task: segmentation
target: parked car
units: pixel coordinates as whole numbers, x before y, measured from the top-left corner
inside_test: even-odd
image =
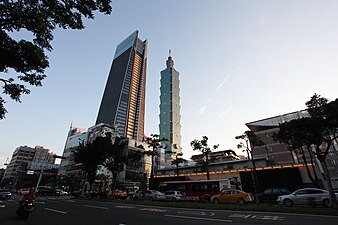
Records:
[[[70,195],[76,197],[80,197],[82,192],[82,190],[80,189],[76,190],[75,190],[71,192],[70,191]]]
[[[0,200],[6,200],[10,199],[12,194],[11,193],[9,190],[5,189],[0,189]]]
[[[173,201],[173,202],[177,201],[181,201],[185,200],[186,197],[186,193],[185,193],[181,191],[166,191],[165,193],[164,191],[165,199],[168,201]]]
[[[20,195],[28,194],[29,192],[29,188],[22,188],[17,190],[17,194]]]
[[[51,187],[43,186],[39,186],[41,187],[38,187],[36,191],[36,195],[42,196],[43,195],[47,195],[51,196],[52,194],[52,196],[57,195],[56,189],[55,189]]]
[[[237,203],[241,205],[255,201],[254,200],[254,196],[253,198],[252,194],[243,191],[237,190],[233,190],[225,189],[221,191],[220,194],[214,195],[213,195],[211,199],[213,203],[217,204],[222,203]]]
[[[155,201],[165,200],[166,197],[165,197],[164,193],[160,192],[156,190],[146,190],[145,193],[145,198],[146,200]],[[135,200],[142,199],[142,191],[139,191],[135,194],[137,195],[134,195],[133,199]]]
[[[306,204],[310,205],[314,204],[318,205],[330,206],[329,192],[325,190],[316,188],[303,188],[297,190],[292,193],[287,195],[283,195],[278,197],[277,201],[279,204],[283,204],[286,206],[292,206],[295,204]],[[336,193],[336,196],[338,196],[338,193]]]
[[[116,189],[115,191],[114,189],[113,196],[115,199],[122,199],[124,200],[127,199],[128,196],[126,192],[121,190]]]
[[[278,197],[282,195],[284,195],[291,194],[291,193],[288,189],[284,188],[270,188],[265,190],[261,193],[257,194],[257,198],[258,198],[260,202],[276,202]]]
[[[56,189],[56,195],[59,196],[63,196],[68,195],[68,192],[65,191],[61,189]]]

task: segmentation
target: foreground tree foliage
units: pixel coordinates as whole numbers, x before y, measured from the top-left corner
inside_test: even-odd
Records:
[[[327,166],[326,159],[329,152],[338,138],[338,98],[334,101],[329,102],[328,99],[321,97],[320,95],[314,94],[306,104],[310,117],[301,119],[289,121],[279,125],[280,131],[276,136],[280,141],[295,147],[303,146],[307,146],[312,149],[311,155],[313,153],[322,166],[324,174],[324,178],[326,182],[330,197],[331,203],[335,208],[338,208],[337,198],[332,188],[331,177]]]
[[[45,50],[51,51],[52,47],[50,43],[53,39],[53,32],[56,28],[69,29],[84,29],[82,18],[94,19],[94,12],[98,11],[105,14],[110,14],[112,10],[110,4],[111,0],[64,0],[60,1],[56,0],[1,0],[0,4],[0,82],[3,90],[0,96],[0,119],[4,119],[6,112],[4,95],[8,95],[10,99],[19,102],[22,94],[29,94],[30,92],[26,85],[37,86],[42,86],[42,80],[46,77],[45,70],[49,65],[48,58],[45,53]],[[24,31],[32,34],[32,40],[18,40],[14,37],[19,31]]]
[[[205,168],[207,175],[207,180],[210,180],[209,166],[209,162],[210,158],[209,156],[212,151],[217,149],[219,146],[218,144],[213,146],[212,149],[208,146],[208,137],[203,135],[202,140],[198,140],[196,139],[192,141],[191,141],[190,145],[192,146],[193,150],[201,151],[205,159],[204,164],[205,162]]]

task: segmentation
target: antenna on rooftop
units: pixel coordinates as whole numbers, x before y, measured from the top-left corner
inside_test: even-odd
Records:
[[[4,164],[4,165],[8,166],[6,165],[9,165],[9,158],[7,158]]]

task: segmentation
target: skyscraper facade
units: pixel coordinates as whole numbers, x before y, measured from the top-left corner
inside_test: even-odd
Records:
[[[160,100],[160,113],[159,117],[160,119],[160,123],[159,127],[161,140],[163,138],[167,139],[166,144],[166,158],[172,158],[172,153],[167,152],[172,152],[181,153],[181,126],[180,121],[181,117],[180,112],[180,103],[179,72],[175,70],[173,61],[169,50],[169,56],[166,62],[166,68],[161,71],[161,75]]]
[[[144,135],[144,124],[145,102],[146,73],[147,55],[147,40],[143,41],[138,38],[138,31],[137,30],[118,45],[115,54],[102,99],[97,119],[96,124],[104,123],[117,127],[119,135],[138,140],[142,140]]]

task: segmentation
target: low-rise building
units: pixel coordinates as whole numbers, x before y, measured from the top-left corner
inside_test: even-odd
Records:
[[[13,153],[10,163],[7,166],[5,173],[2,180],[7,179],[13,182],[14,187],[23,185],[25,184],[19,184],[26,180],[30,179],[26,176],[28,170],[31,170],[31,165],[35,163],[42,165],[54,165],[55,159],[50,149],[47,149],[42,146],[37,146],[33,148],[26,146],[17,147]]]

